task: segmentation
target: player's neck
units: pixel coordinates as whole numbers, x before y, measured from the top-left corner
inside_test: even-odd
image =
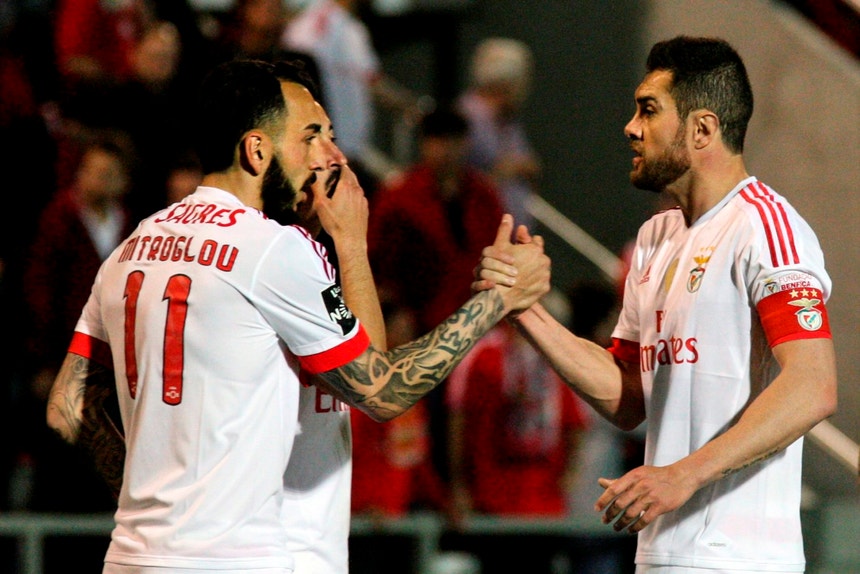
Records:
[[[262,209],[262,203],[261,191],[257,185],[254,185],[257,181],[250,181],[244,172],[227,170],[229,171],[212,173],[203,177],[201,184],[202,186],[213,187],[226,191],[234,195],[244,204],[250,207],[260,210]]]
[[[742,156],[738,155],[731,155],[709,165],[693,169],[666,190],[678,201],[688,226],[692,225],[721,201],[736,187],[738,183],[749,176],[745,168]]]

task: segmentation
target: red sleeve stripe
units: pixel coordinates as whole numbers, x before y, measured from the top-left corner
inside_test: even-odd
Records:
[[[795,245],[793,233],[782,203],[776,200],[773,194],[763,183],[756,181],[747,186],[741,191],[741,195],[745,200],[756,208],[761,218],[765,231],[770,252],[772,265],[777,268],[782,265],[795,264],[799,263],[799,259]]]
[[[301,367],[311,374],[316,374],[328,371],[340,367],[353,360],[366,350],[370,344],[370,340],[363,326],[359,324],[359,332],[349,340],[329,350],[316,354],[298,357]]]
[[[104,366],[113,370],[113,363],[109,345],[105,342],[80,332],[75,332],[69,345],[68,352],[76,354],[96,362]]]
[[[616,338],[612,338],[612,344],[608,349],[611,354],[617,359],[625,362],[633,364],[640,362],[640,347],[637,342]]]

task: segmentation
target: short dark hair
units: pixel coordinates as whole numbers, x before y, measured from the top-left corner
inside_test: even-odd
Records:
[[[679,36],[656,43],[652,48],[647,59],[646,68],[648,73],[658,70],[671,71],[673,84],[671,92],[682,120],[692,111],[698,109],[709,109],[719,118],[723,141],[729,149],[736,153],[742,153],[747,127],[753,111],[753,94],[745,66],[739,54],[725,41],[718,38]]]
[[[205,77],[201,85],[196,109],[195,146],[204,174],[222,171],[232,165],[236,148],[245,133],[254,128],[279,129],[277,122],[289,111],[281,90],[281,81],[297,83],[307,88],[315,98],[318,90],[309,74],[296,61],[282,61],[274,63],[248,59],[234,59],[220,64],[211,70]]]

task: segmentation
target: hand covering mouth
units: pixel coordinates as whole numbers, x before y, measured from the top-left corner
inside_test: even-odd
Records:
[[[327,197],[331,198],[333,196],[341,174],[341,169],[337,169],[332,171],[326,183],[326,191]]]
[[[313,197],[313,193],[312,186],[316,182],[317,178],[316,172],[312,172],[301,187],[300,191],[304,192],[308,199],[310,199]]]

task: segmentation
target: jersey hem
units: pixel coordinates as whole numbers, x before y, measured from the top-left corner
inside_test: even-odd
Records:
[[[281,556],[273,556],[249,558],[226,558],[220,559],[210,558],[180,557],[172,556],[168,557],[132,555],[113,551],[108,551],[103,561],[121,565],[140,567],[179,568],[192,569],[225,570],[259,569],[268,568],[281,568],[291,571],[294,566],[289,558]]]
[[[690,557],[670,556],[657,554],[636,552],[635,564],[639,565],[696,568],[724,570],[756,571],[765,572],[804,572],[806,566],[805,562],[780,563],[751,561],[707,559],[699,557]]]

